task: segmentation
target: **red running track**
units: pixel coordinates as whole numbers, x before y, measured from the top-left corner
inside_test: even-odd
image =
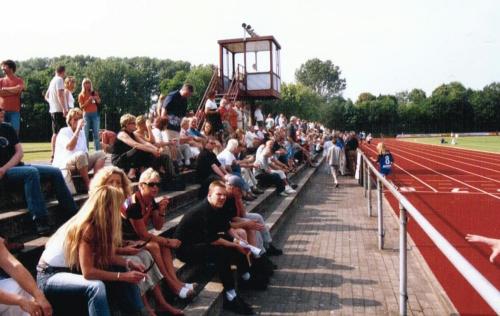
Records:
[[[496,154],[413,143],[385,138],[384,142],[393,155],[395,162],[392,174],[388,177],[406,197],[455,248],[487,279],[498,289],[500,289],[500,258],[497,257],[495,263],[489,263],[490,249],[480,244],[469,243],[464,239],[467,233],[478,234],[500,239],[500,155]],[[407,229],[427,263],[461,315],[495,315],[495,313],[459,273],[419,227],[417,223],[410,218]],[[370,145],[362,145],[363,151],[371,157],[376,158],[376,141]],[[394,211],[398,213],[397,201],[387,192],[385,193]]]

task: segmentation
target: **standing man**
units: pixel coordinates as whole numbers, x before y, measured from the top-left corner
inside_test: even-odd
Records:
[[[50,83],[47,91],[45,95],[45,99],[49,104],[49,110],[51,117],[52,124],[52,128],[51,149],[52,147],[51,162],[52,162],[54,155],[55,143],[57,135],[60,129],[66,126],[65,117],[68,111],[68,107],[64,93],[64,86],[65,66],[58,66],[56,70],[55,75],[52,79]]]
[[[192,85],[188,84],[184,84],[180,90],[174,91],[168,94],[162,106],[161,112],[161,116],[167,117],[168,121],[167,126],[167,141],[172,141],[176,139],[178,140],[180,135],[181,126],[180,125],[182,118],[186,116],[187,108],[187,102],[188,98],[192,95],[194,90]]]
[[[2,70],[6,76],[0,79],[0,105],[5,109],[5,122],[10,123],[18,135],[20,128],[20,111],[21,103],[20,96],[25,87],[23,80],[15,75],[16,69],[17,68],[15,62],[11,60],[6,60],[1,63]]]

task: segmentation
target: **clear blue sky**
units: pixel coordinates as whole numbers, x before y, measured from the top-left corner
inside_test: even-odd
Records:
[[[47,1],[24,0],[15,2],[2,9],[0,35],[0,59],[24,60],[33,57],[47,57],[82,54],[102,57],[115,56],[127,57],[144,56],[185,60],[195,64],[218,63],[217,40],[242,36],[241,22],[250,23],[260,35],[274,35],[282,46],[282,73],[284,81],[293,83],[295,70],[309,58],[330,59],[340,67],[348,83],[344,96],[356,99],[360,92],[370,92],[376,95],[392,93],[419,87],[429,93],[442,82],[458,81],[477,90],[494,81],[500,81],[500,1],[491,0],[463,1],[456,0],[386,1],[336,1],[294,0],[290,1],[234,0],[208,1],[88,0],[79,2],[56,0]]]

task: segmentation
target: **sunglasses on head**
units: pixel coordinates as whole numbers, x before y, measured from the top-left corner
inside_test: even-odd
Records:
[[[157,186],[155,187],[160,187],[161,184],[158,182],[145,182],[144,185],[145,183],[148,187],[152,187]]]

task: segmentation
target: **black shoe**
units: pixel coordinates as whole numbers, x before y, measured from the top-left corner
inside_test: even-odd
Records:
[[[270,256],[279,256],[283,254],[283,251],[280,249],[276,248],[273,244],[269,244],[268,248],[266,249],[266,253]]]
[[[253,192],[251,193],[258,194],[259,194],[259,195],[264,193],[265,192],[255,187],[252,187],[251,191]]]
[[[252,275],[261,276],[269,278],[274,274],[274,271],[277,267],[274,263],[265,256],[262,256],[261,258],[255,259],[252,265],[251,269],[251,273]]]
[[[241,198],[245,201],[253,201],[257,198],[255,197],[250,195],[246,195]]]
[[[269,280],[268,276],[260,275],[253,273],[250,278],[251,279],[244,281],[246,280],[241,279],[241,281],[239,284],[240,288],[244,289],[262,291],[266,290]]]
[[[295,189],[299,186],[298,185],[294,183],[290,183],[290,186],[294,189]]]
[[[36,228],[37,233],[41,236],[45,236],[50,235],[51,228],[49,226],[47,217],[41,217],[39,218],[35,218],[34,221]]]
[[[335,185],[335,188],[338,188],[339,186],[339,184],[337,182]]]
[[[248,315],[252,315],[255,313],[254,312],[251,306],[240,298],[241,297],[237,296],[231,301],[227,300],[227,299],[224,293],[224,295],[223,308],[231,311],[238,314]]]

